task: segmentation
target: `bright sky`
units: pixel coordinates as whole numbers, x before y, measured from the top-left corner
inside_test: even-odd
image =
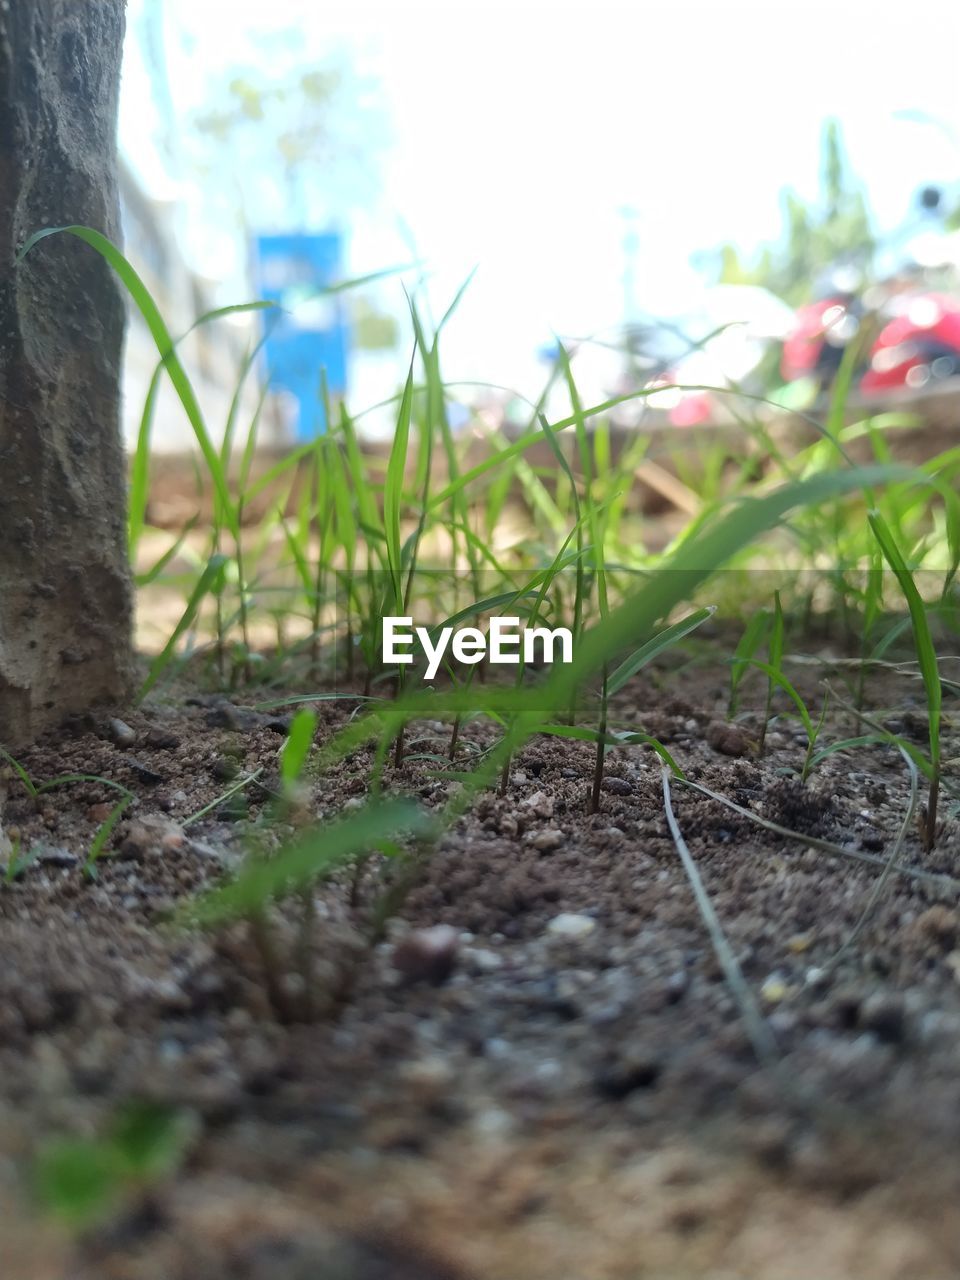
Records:
[[[475,263],[481,267],[456,322],[459,342],[485,356],[487,376],[509,378],[509,353],[545,341],[552,328],[565,333],[591,332],[623,319],[625,205],[635,209],[639,245],[636,290],[644,310],[674,315],[689,307],[697,284],[689,255],[730,239],[748,248],[779,233],[781,187],[816,195],[822,119],[838,116],[853,165],[866,180],[881,227],[901,225],[918,184],[960,184],[960,12],[954,4],[846,0],[798,5],[681,0],[644,3],[437,0],[286,0],[274,6],[253,0],[165,0],[169,29],[181,23],[192,39],[188,55],[172,40],[167,54],[177,110],[197,105],[210,74],[227,66],[263,66],[263,34],[273,21],[302,23],[304,52],[322,61],[332,47],[347,48],[382,87],[393,141],[383,160],[381,199],[348,229],[352,270],[360,273],[410,258],[404,225],[436,273],[438,311]],[[127,54],[120,140],[150,187],[162,188],[161,173],[151,159],[149,87],[135,53]],[[209,274],[230,272],[229,245],[195,213],[189,230],[195,255]],[[142,8],[162,0],[131,0],[131,23]],[[925,114],[927,123],[898,118],[903,111]]]

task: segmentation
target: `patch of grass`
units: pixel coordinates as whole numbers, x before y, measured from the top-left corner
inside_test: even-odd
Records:
[[[559,341],[557,363],[519,430],[496,428],[475,415],[465,433],[450,426],[461,390],[442,375],[441,341],[464,290],[432,328],[414,296],[408,299],[412,340],[391,406],[396,424],[388,450],[379,452],[362,439],[364,415],[330,402],[318,370],[330,431],[255,474],[262,393],[250,423],[240,423],[241,391],[255,367],[256,348],[241,362],[221,443],[215,443],[174,341],[147,289],[116,247],[88,228],[68,228],[116,269],[153,334],[160,359],[147,397],[133,469],[128,540],[136,552],[146,526],[150,439],[158,379],[169,376],[195,435],[200,467],[214,498],[209,530],[189,521],[140,577],[145,588],[177,588],[183,611],[152,662],[139,696],[153,695],[189,652],[206,656],[206,678],[219,689],[261,685],[260,706],[300,705],[280,758],[280,794],[250,833],[248,862],[234,880],[193,903],[188,918],[211,928],[242,918],[260,950],[269,995],[278,1016],[293,1020],[316,1012],[310,958],[316,886],[334,872],[365,867],[375,851],[393,874],[376,926],[402,898],[405,875],[487,787],[510,791],[512,761],[535,734],[592,743],[595,760],[586,807],[597,813],[610,751],[654,751],[665,765],[664,798],[678,852],[683,853],[668,789],[684,766],[654,734],[620,719],[619,704],[636,691],[641,673],[694,654],[710,620],[737,624],[722,654],[730,668],[727,715],[738,717],[751,671],[766,676],[758,748],[782,706],[802,724],[807,744],[798,770],[803,780],[830,755],[856,746],[895,741],[930,781],[921,837],[929,850],[937,835],[945,684],[934,634],[958,635],[957,571],[960,564],[960,450],[951,447],[916,469],[895,465],[887,442],[901,415],[846,422],[852,363],[842,366],[825,421],[794,447],[775,443],[762,397],[728,393],[743,432],[740,445],[718,434],[694,453],[676,432],[667,441],[677,476],[649,457],[652,435],[644,430],[615,447],[609,414],[656,393],[650,386],[587,404],[576,379],[576,354]],[[912,634],[929,716],[925,753],[867,719],[864,732],[824,741],[828,703],[813,713],[787,673],[786,635],[800,645],[826,615],[836,644],[855,651],[854,717],[867,696],[867,672]],[[382,618],[409,615],[433,630],[467,623],[482,629],[496,613],[571,628],[573,661],[544,670],[520,662],[507,679],[479,664],[466,673],[450,665],[428,688],[415,667],[382,664]],[[345,818],[315,824],[311,810],[313,777],[364,746],[371,748],[367,806]],[[681,495],[685,521],[667,540],[635,498],[644,473]],[[283,986],[292,958],[278,954],[271,918],[278,902],[300,911],[296,999]],[[417,764],[456,786],[429,817],[417,803],[396,798]],[[349,700],[354,711],[344,728],[319,743],[312,701]],[[254,772],[187,820],[195,824],[258,776]],[[893,613],[885,563],[906,605],[906,618]],[[34,801],[37,785],[9,762]],[[482,744],[466,731],[477,720],[484,724]],[[866,462],[854,466],[853,451],[867,444]],[[247,517],[266,504],[255,531]],[[764,572],[777,574],[772,601]],[[547,410],[561,394],[570,407]],[[29,239],[28,253],[50,230]],[[764,1033],[752,1026],[758,1053]]]

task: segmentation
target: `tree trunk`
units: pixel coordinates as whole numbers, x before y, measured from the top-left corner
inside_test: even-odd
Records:
[[[0,5],[0,744],[14,751],[66,717],[127,696],[132,675],[130,578],[125,549],[125,462],[119,434],[119,376],[125,312],[120,287],[93,249],[69,235],[43,241],[19,267],[14,265],[15,252],[30,233],[46,226],[84,222],[117,241],[119,232],[116,125],[125,0],[8,0]]]

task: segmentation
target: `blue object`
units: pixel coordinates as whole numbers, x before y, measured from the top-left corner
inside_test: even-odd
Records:
[[[303,442],[325,433],[328,427],[321,389],[321,372],[325,377],[330,398],[343,397],[347,387],[348,331],[338,295],[324,291],[342,281],[343,237],[336,232],[313,234],[260,235],[256,239],[257,285],[261,299],[278,303],[280,309],[263,312],[266,339],[264,348],[271,386],[285,390],[297,401],[296,439]]]

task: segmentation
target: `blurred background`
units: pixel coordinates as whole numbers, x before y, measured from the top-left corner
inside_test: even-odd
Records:
[[[196,327],[181,345],[214,434],[223,431],[240,361],[264,338],[255,373],[270,384],[261,438],[280,446],[325,430],[327,402],[346,396],[369,436],[389,436],[412,345],[408,291],[436,323],[474,272],[445,330],[442,351],[454,425],[521,423],[550,375],[559,338],[572,354],[583,401],[591,405],[650,386],[732,387],[796,409],[826,396],[846,349],[856,340],[855,392],[866,400],[915,396],[953,385],[960,370],[960,94],[960,13],[937,3],[671,4],[410,1],[406,3],[222,0],[130,0],[121,107],[122,198],[127,249],[178,336],[210,310],[263,297],[279,303],[273,311],[236,313]],[[644,413],[671,430],[724,418],[723,394],[666,389],[614,409],[626,430]],[[134,316],[125,361],[125,433],[132,449],[157,352]],[[155,450],[186,449],[193,434],[173,396],[161,401],[152,436]]]

